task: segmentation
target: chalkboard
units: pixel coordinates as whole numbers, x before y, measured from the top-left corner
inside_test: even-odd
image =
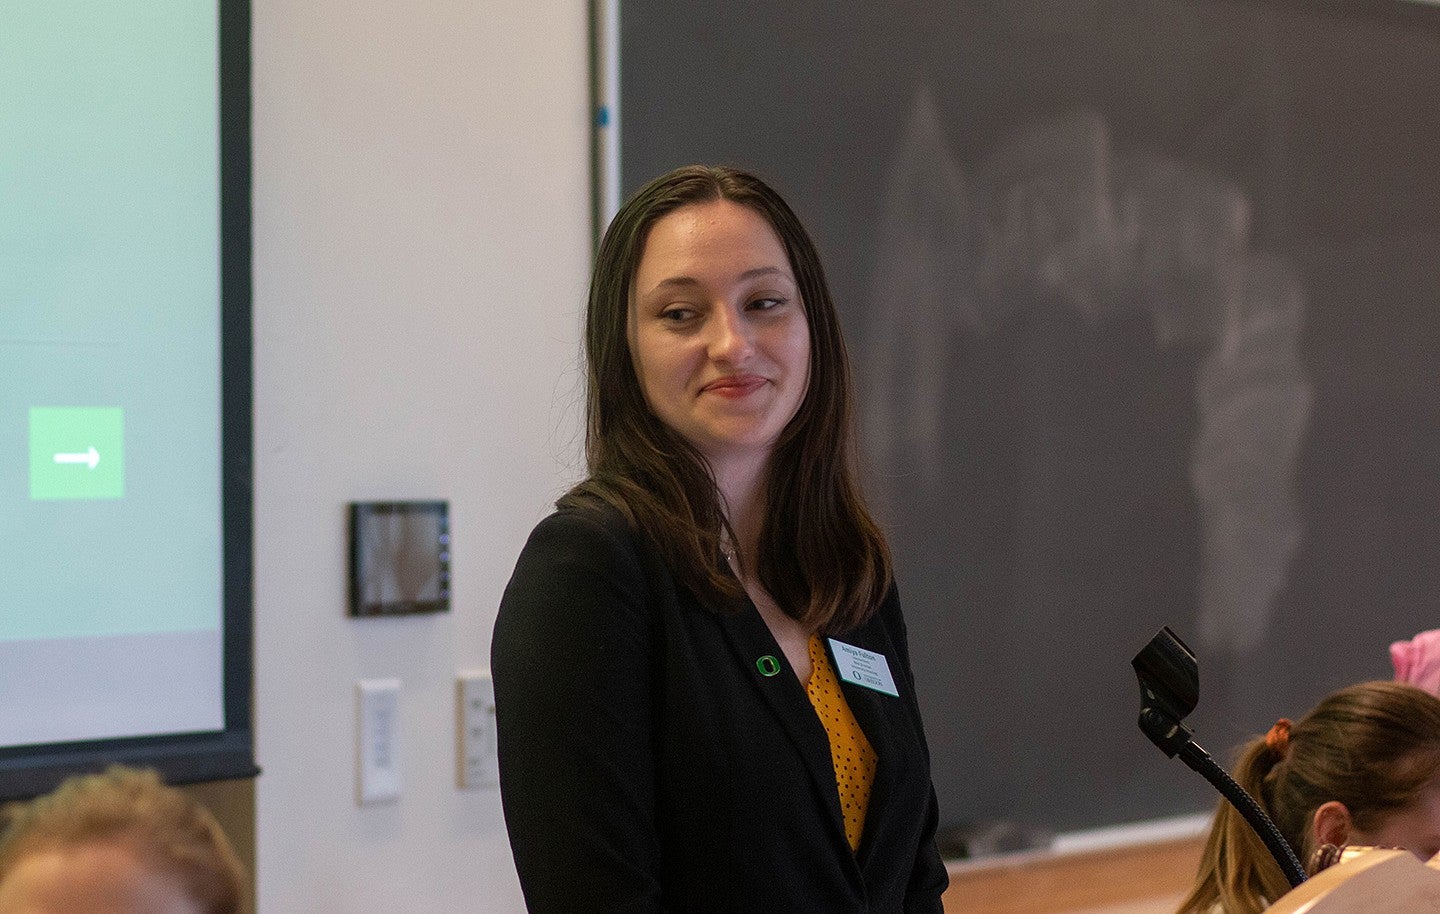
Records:
[[[793,203],[819,242],[852,348],[871,492],[891,533],[945,825],[1001,820],[1060,832],[1203,811],[1215,796],[1198,777],[1153,749],[1136,728],[1139,695],[1128,660],[1165,623],[1196,649],[1202,674],[1196,738],[1226,764],[1236,743],[1352,680],[1389,677],[1388,642],[1440,624],[1440,9],[1415,3],[1277,3],[1182,0],[1013,0],[875,3],[624,0],[620,20],[621,186],[627,194],[651,176],[688,161],[737,163],[769,177]]]

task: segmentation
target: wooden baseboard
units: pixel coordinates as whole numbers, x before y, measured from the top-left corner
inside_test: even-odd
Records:
[[[950,864],[950,886],[944,896],[946,911],[962,914],[1059,914],[1107,909],[1144,911],[1146,902],[1152,902],[1161,910],[1171,907],[1193,882],[1203,846],[1203,837],[1188,838],[1094,851],[1058,854],[1049,852],[1024,853]]]

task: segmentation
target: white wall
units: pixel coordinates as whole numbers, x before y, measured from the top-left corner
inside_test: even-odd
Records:
[[[587,4],[581,0],[421,0],[254,0],[254,63],[256,620],[259,900],[260,912],[508,912],[522,909],[496,791],[460,792],[454,780],[454,674],[486,663],[496,604],[526,533],[578,469],[580,405],[578,338],[588,258]],[[448,498],[454,531],[452,612],[439,617],[354,621],[346,619],[346,502],[390,498]],[[354,683],[373,676],[402,679],[400,751],[405,786],[397,804],[359,808],[354,800]]]

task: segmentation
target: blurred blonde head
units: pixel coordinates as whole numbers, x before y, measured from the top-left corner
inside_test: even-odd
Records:
[[[226,914],[239,914],[245,885],[242,865],[212,814],[184,793],[165,786],[154,772],[115,767],[102,774],[71,778],[50,794],[23,805],[13,812],[0,840],[0,914]]]

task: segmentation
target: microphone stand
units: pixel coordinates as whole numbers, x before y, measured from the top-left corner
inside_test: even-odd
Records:
[[[1193,654],[1170,628],[1164,627],[1131,662],[1140,681],[1142,707],[1139,717],[1139,728],[1169,757],[1179,756],[1186,765],[1207,779],[1241,814],[1264,843],[1294,888],[1306,880],[1304,869],[1295,853],[1277,827],[1255,800],[1192,738],[1192,732],[1181,722],[1198,701],[1198,667]]]

